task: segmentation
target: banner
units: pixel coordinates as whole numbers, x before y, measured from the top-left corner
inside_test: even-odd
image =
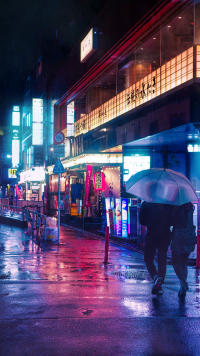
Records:
[[[122,237],[128,237],[128,203],[127,199],[122,199]]]
[[[89,165],[87,165],[86,171],[86,175],[85,190],[84,207],[88,207],[89,205],[90,188],[91,184],[91,178],[93,167]]]
[[[115,202],[116,206],[115,210],[116,218],[116,232],[117,236],[121,236],[122,232],[122,227],[121,212],[121,198],[117,198]]]
[[[104,197],[107,198],[109,197],[118,198],[120,197],[120,167],[103,167],[103,172],[105,176],[105,182]]]
[[[66,176],[65,185],[65,189],[64,204],[65,212],[66,214],[70,214],[70,204],[69,200],[70,188],[70,175],[68,175]]]

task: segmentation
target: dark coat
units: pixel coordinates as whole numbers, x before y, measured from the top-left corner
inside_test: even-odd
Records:
[[[152,203],[148,203],[144,201],[142,204],[141,209],[139,213],[139,220],[141,225],[145,225],[147,228],[147,233],[157,234],[161,235],[166,233],[166,235],[171,233],[170,232],[170,226],[172,226],[172,215],[171,206],[166,204]]]
[[[189,253],[195,250],[196,236],[195,228],[193,225],[193,204],[191,203],[187,203],[177,207],[174,207],[173,222],[172,242],[171,246],[171,250],[173,251],[177,251],[181,253]]]

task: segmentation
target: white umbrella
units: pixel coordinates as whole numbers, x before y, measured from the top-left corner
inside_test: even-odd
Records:
[[[186,176],[178,172],[169,169],[157,168],[153,168],[151,169],[143,170],[133,175],[129,179],[126,184],[126,191],[143,199],[148,202],[156,203],[160,203],[174,205],[181,205],[189,202],[198,200],[196,192],[193,186]]]

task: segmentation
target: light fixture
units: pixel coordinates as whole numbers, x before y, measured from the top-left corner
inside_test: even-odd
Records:
[[[181,19],[181,17],[177,17],[180,19]]]
[[[155,40],[157,38],[152,38]]]
[[[143,48],[140,49],[143,50]]]
[[[50,147],[50,151],[53,152],[54,151],[54,147]]]
[[[172,26],[168,25],[168,29],[169,28]]]
[[[12,155],[7,155],[7,158],[12,158]]]

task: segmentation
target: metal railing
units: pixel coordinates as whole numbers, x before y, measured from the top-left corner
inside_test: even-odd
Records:
[[[41,213],[40,212],[40,207],[37,205],[33,205],[31,206],[27,206],[22,208],[22,219],[23,221],[27,221],[28,225],[28,229],[30,236],[31,234],[33,239],[35,237],[34,232],[35,231],[37,232],[36,236],[38,236],[38,234],[42,237],[43,237],[46,242],[46,220],[47,216]],[[31,225],[31,229],[30,231],[30,227]]]
[[[11,217],[15,218],[19,220],[23,220],[22,213],[22,208],[20,207],[4,204],[0,204],[0,215],[2,216]]]
[[[10,217],[16,219],[23,221],[26,221],[28,225],[28,231],[27,233],[32,236],[33,239],[35,237],[34,233],[35,231],[37,232],[36,236],[41,235],[39,236],[43,236],[44,240],[46,240],[46,220],[47,216],[40,213],[40,211],[41,207],[37,205],[33,205],[21,207],[13,206],[12,205],[0,204],[0,216]]]

